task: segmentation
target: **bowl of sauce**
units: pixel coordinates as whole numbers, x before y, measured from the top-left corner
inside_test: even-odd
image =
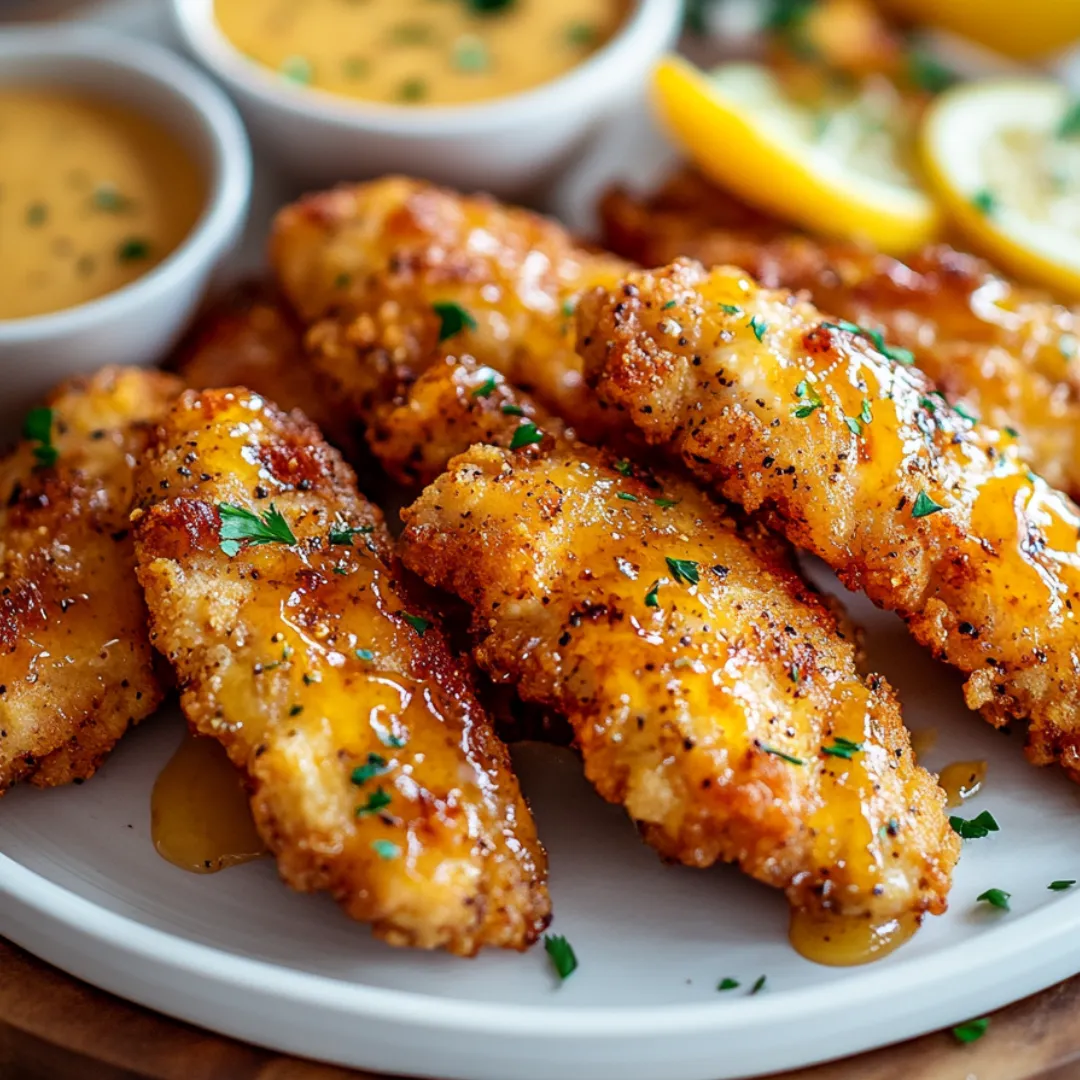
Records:
[[[0,37],[0,360],[5,366],[4,420],[14,416],[60,378],[107,363],[153,363],[177,339],[215,269],[234,244],[245,220],[251,181],[250,155],[242,123],[227,99],[198,71],[162,50],[100,31],[74,27],[12,31]]]
[[[297,178],[313,184],[403,170],[464,188],[482,188],[506,198],[537,189],[607,113],[639,95],[652,64],[677,36],[683,8],[676,0],[304,0],[171,0],[174,22],[189,51],[226,83],[243,110],[254,138]]]

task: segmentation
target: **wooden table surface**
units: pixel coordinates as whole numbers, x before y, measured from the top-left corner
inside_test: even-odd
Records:
[[[0,939],[0,1079],[5,1080],[381,1080],[385,1078],[279,1055],[180,1023],[97,990],[41,962]],[[974,1044],[961,1047],[947,1031],[850,1059],[784,1075],[775,1080],[1033,1080],[1080,1080],[1080,979],[1076,978],[993,1014],[988,1034]],[[61,17],[89,0],[0,0],[0,25]]]

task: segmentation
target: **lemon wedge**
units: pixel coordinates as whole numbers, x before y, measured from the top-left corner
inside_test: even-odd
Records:
[[[924,117],[920,141],[928,178],[954,223],[982,253],[1019,276],[1029,278],[1063,294],[1080,297],[1080,111],[1064,86],[1050,79],[1010,78],[981,81],[959,86],[938,97]]]
[[[654,103],[670,135],[705,174],[753,205],[819,233],[865,240],[886,251],[901,253],[935,238],[940,213],[905,163],[904,132],[896,127],[902,111],[891,87],[881,84],[832,109],[813,108],[790,99],[768,68],[754,63],[727,63],[707,75],[679,57],[667,57],[656,66],[653,78]]]

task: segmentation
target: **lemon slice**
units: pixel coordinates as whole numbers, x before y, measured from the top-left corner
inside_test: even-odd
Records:
[[[805,107],[788,98],[768,68],[752,63],[727,63],[707,75],[676,56],[662,60],[654,71],[653,90],[656,107],[671,136],[705,174],[749,203],[816,232],[865,240],[889,252],[904,252],[933,239],[940,219],[936,206],[903,163],[903,134],[891,126],[900,112],[897,101],[861,96],[837,109],[823,110]]]
[[[1048,79],[1011,78],[982,81],[959,86],[938,98],[923,119],[921,146],[929,181],[960,230],[989,257],[1013,273],[1041,283],[1058,292],[1080,297],[1080,114],[1064,85]]]

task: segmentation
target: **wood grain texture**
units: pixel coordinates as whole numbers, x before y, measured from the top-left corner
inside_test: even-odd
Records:
[[[5,1080],[389,1080],[375,1075],[294,1059],[194,1028],[96,990],[39,961],[15,947],[0,940],[0,1076]],[[1080,979],[1076,978],[997,1012],[984,1039],[963,1047],[947,1032],[939,1032],[851,1059],[775,1076],[774,1080],[991,1080],[1075,1080],[1080,1074]]]

